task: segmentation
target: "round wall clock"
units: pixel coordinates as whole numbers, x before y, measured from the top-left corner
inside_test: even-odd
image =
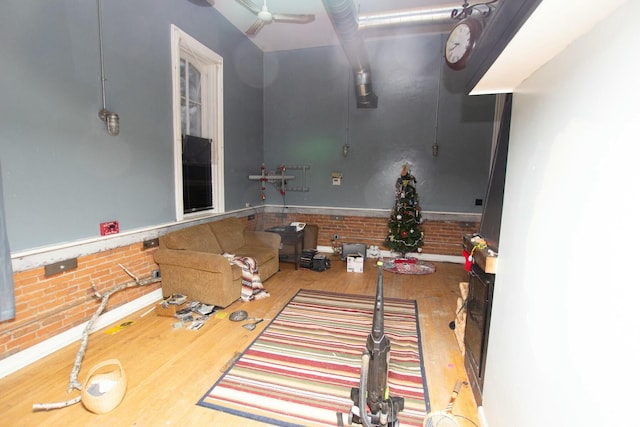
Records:
[[[479,37],[482,31],[482,24],[474,18],[466,18],[454,26],[449,35],[446,41],[445,48],[445,59],[448,66],[455,70],[459,70],[465,67]]]

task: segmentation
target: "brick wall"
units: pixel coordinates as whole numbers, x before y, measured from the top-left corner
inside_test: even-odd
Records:
[[[141,242],[80,257],[78,257],[78,268],[48,277],[44,276],[44,266],[14,273],[14,281],[16,304],[16,319],[0,323],[0,360],[41,342],[89,320],[99,307],[99,301],[94,298],[91,283],[95,284],[99,292],[104,292],[117,285],[129,282],[131,278],[117,265],[120,263],[139,278],[147,278],[158,267],[153,260],[154,249],[143,250]],[[388,232],[387,217],[345,216],[293,213],[285,215],[259,212],[253,219],[244,218],[250,228],[259,230],[296,221],[319,225],[318,246],[330,247],[333,236],[338,234],[340,242],[363,243],[384,248],[383,242]],[[462,235],[478,232],[479,222],[428,220],[422,224],[425,235],[423,253],[456,256],[461,256]],[[106,312],[160,288],[160,282],[142,287],[126,289],[111,295]]]
[[[0,323],[0,360],[41,342],[89,320],[98,309],[100,301],[93,298],[92,281],[99,292],[105,292],[117,285],[130,282],[131,278],[118,264],[120,263],[139,279],[148,278],[158,266],[153,261],[153,253],[155,249],[143,250],[140,243],[79,257],[77,261],[77,268],[45,278],[44,267],[14,273],[14,281],[16,312],[16,319]],[[131,288],[114,293],[109,299],[108,305],[103,313],[136,299],[159,288],[159,282],[147,286]]]
[[[384,241],[388,233],[388,217],[342,216],[292,213],[282,216],[278,213],[264,213],[258,220],[257,229],[261,226],[265,228],[290,223],[295,221],[319,225],[318,246],[331,246],[331,241],[334,235],[338,235],[341,242],[358,243],[365,243],[369,246],[374,244],[384,250]],[[463,235],[475,233],[479,230],[479,222],[434,220],[426,220],[422,225],[422,229],[425,235],[422,253],[442,255],[461,256]]]

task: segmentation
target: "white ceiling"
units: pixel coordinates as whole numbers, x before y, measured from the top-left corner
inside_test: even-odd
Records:
[[[588,1],[580,0],[544,0],[517,34],[474,89],[471,94],[511,92],[529,76],[583,34],[627,0]],[[327,14],[322,0],[267,0],[268,9],[273,13],[312,13],[316,15],[315,21],[307,24],[299,24],[276,22],[267,25],[255,36],[249,38],[264,52],[296,49],[340,44]],[[353,0],[360,15],[374,13],[415,9],[428,10],[439,8],[460,8],[465,0]],[[246,31],[257,18],[253,13],[235,0],[188,0],[192,3],[215,8],[242,32]],[[453,19],[449,28],[428,24],[420,25],[419,32],[447,32],[454,24]],[[261,7],[264,0],[252,0]],[[415,26],[410,30],[415,34]]]
[[[264,26],[257,35],[249,38],[264,52],[333,45],[339,44],[332,25],[326,11],[322,0],[267,0],[268,10],[275,13],[315,14],[316,18],[313,22],[305,24],[274,22]],[[440,0],[354,0],[358,13],[362,14],[412,9],[431,9],[444,6],[460,7],[464,1]],[[189,0],[196,4],[211,4],[235,26],[244,33],[256,19],[256,15],[235,0]],[[433,25],[423,25],[424,31],[443,31],[440,27],[435,29]],[[251,0],[257,5],[261,7],[264,0]]]
[[[563,50],[578,38],[589,31],[597,24],[622,5],[627,0],[609,0],[605,2],[577,0],[544,0],[536,9],[513,38],[470,94],[511,93],[526,79],[555,56],[561,55]]]

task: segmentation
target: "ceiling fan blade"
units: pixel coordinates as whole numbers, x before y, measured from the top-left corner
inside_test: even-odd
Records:
[[[212,5],[209,1],[205,0],[187,0],[191,3],[201,7],[211,7]]]
[[[315,14],[283,14],[273,13],[273,20],[284,22],[297,23],[307,23],[311,22],[315,20]]]
[[[250,36],[253,35],[257,34],[260,30],[265,25],[265,21],[261,20],[262,19],[257,19],[249,28],[245,33],[245,34]]]
[[[236,0],[236,1],[244,6],[255,14],[258,14],[262,9],[262,8],[252,2],[253,1],[247,0]]]

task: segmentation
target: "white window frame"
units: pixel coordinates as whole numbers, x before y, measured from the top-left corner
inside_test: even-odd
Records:
[[[223,58],[189,35],[172,24],[171,29],[171,51],[173,95],[174,164],[176,221],[180,221],[189,218],[206,215],[213,213],[221,213],[225,211],[224,200],[224,139],[223,116]],[[202,95],[202,137],[213,139],[212,154],[212,175],[213,209],[191,213],[185,213],[183,203],[181,106],[180,93],[180,60],[184,53],[184,57],[197,58],[203,77]]]

